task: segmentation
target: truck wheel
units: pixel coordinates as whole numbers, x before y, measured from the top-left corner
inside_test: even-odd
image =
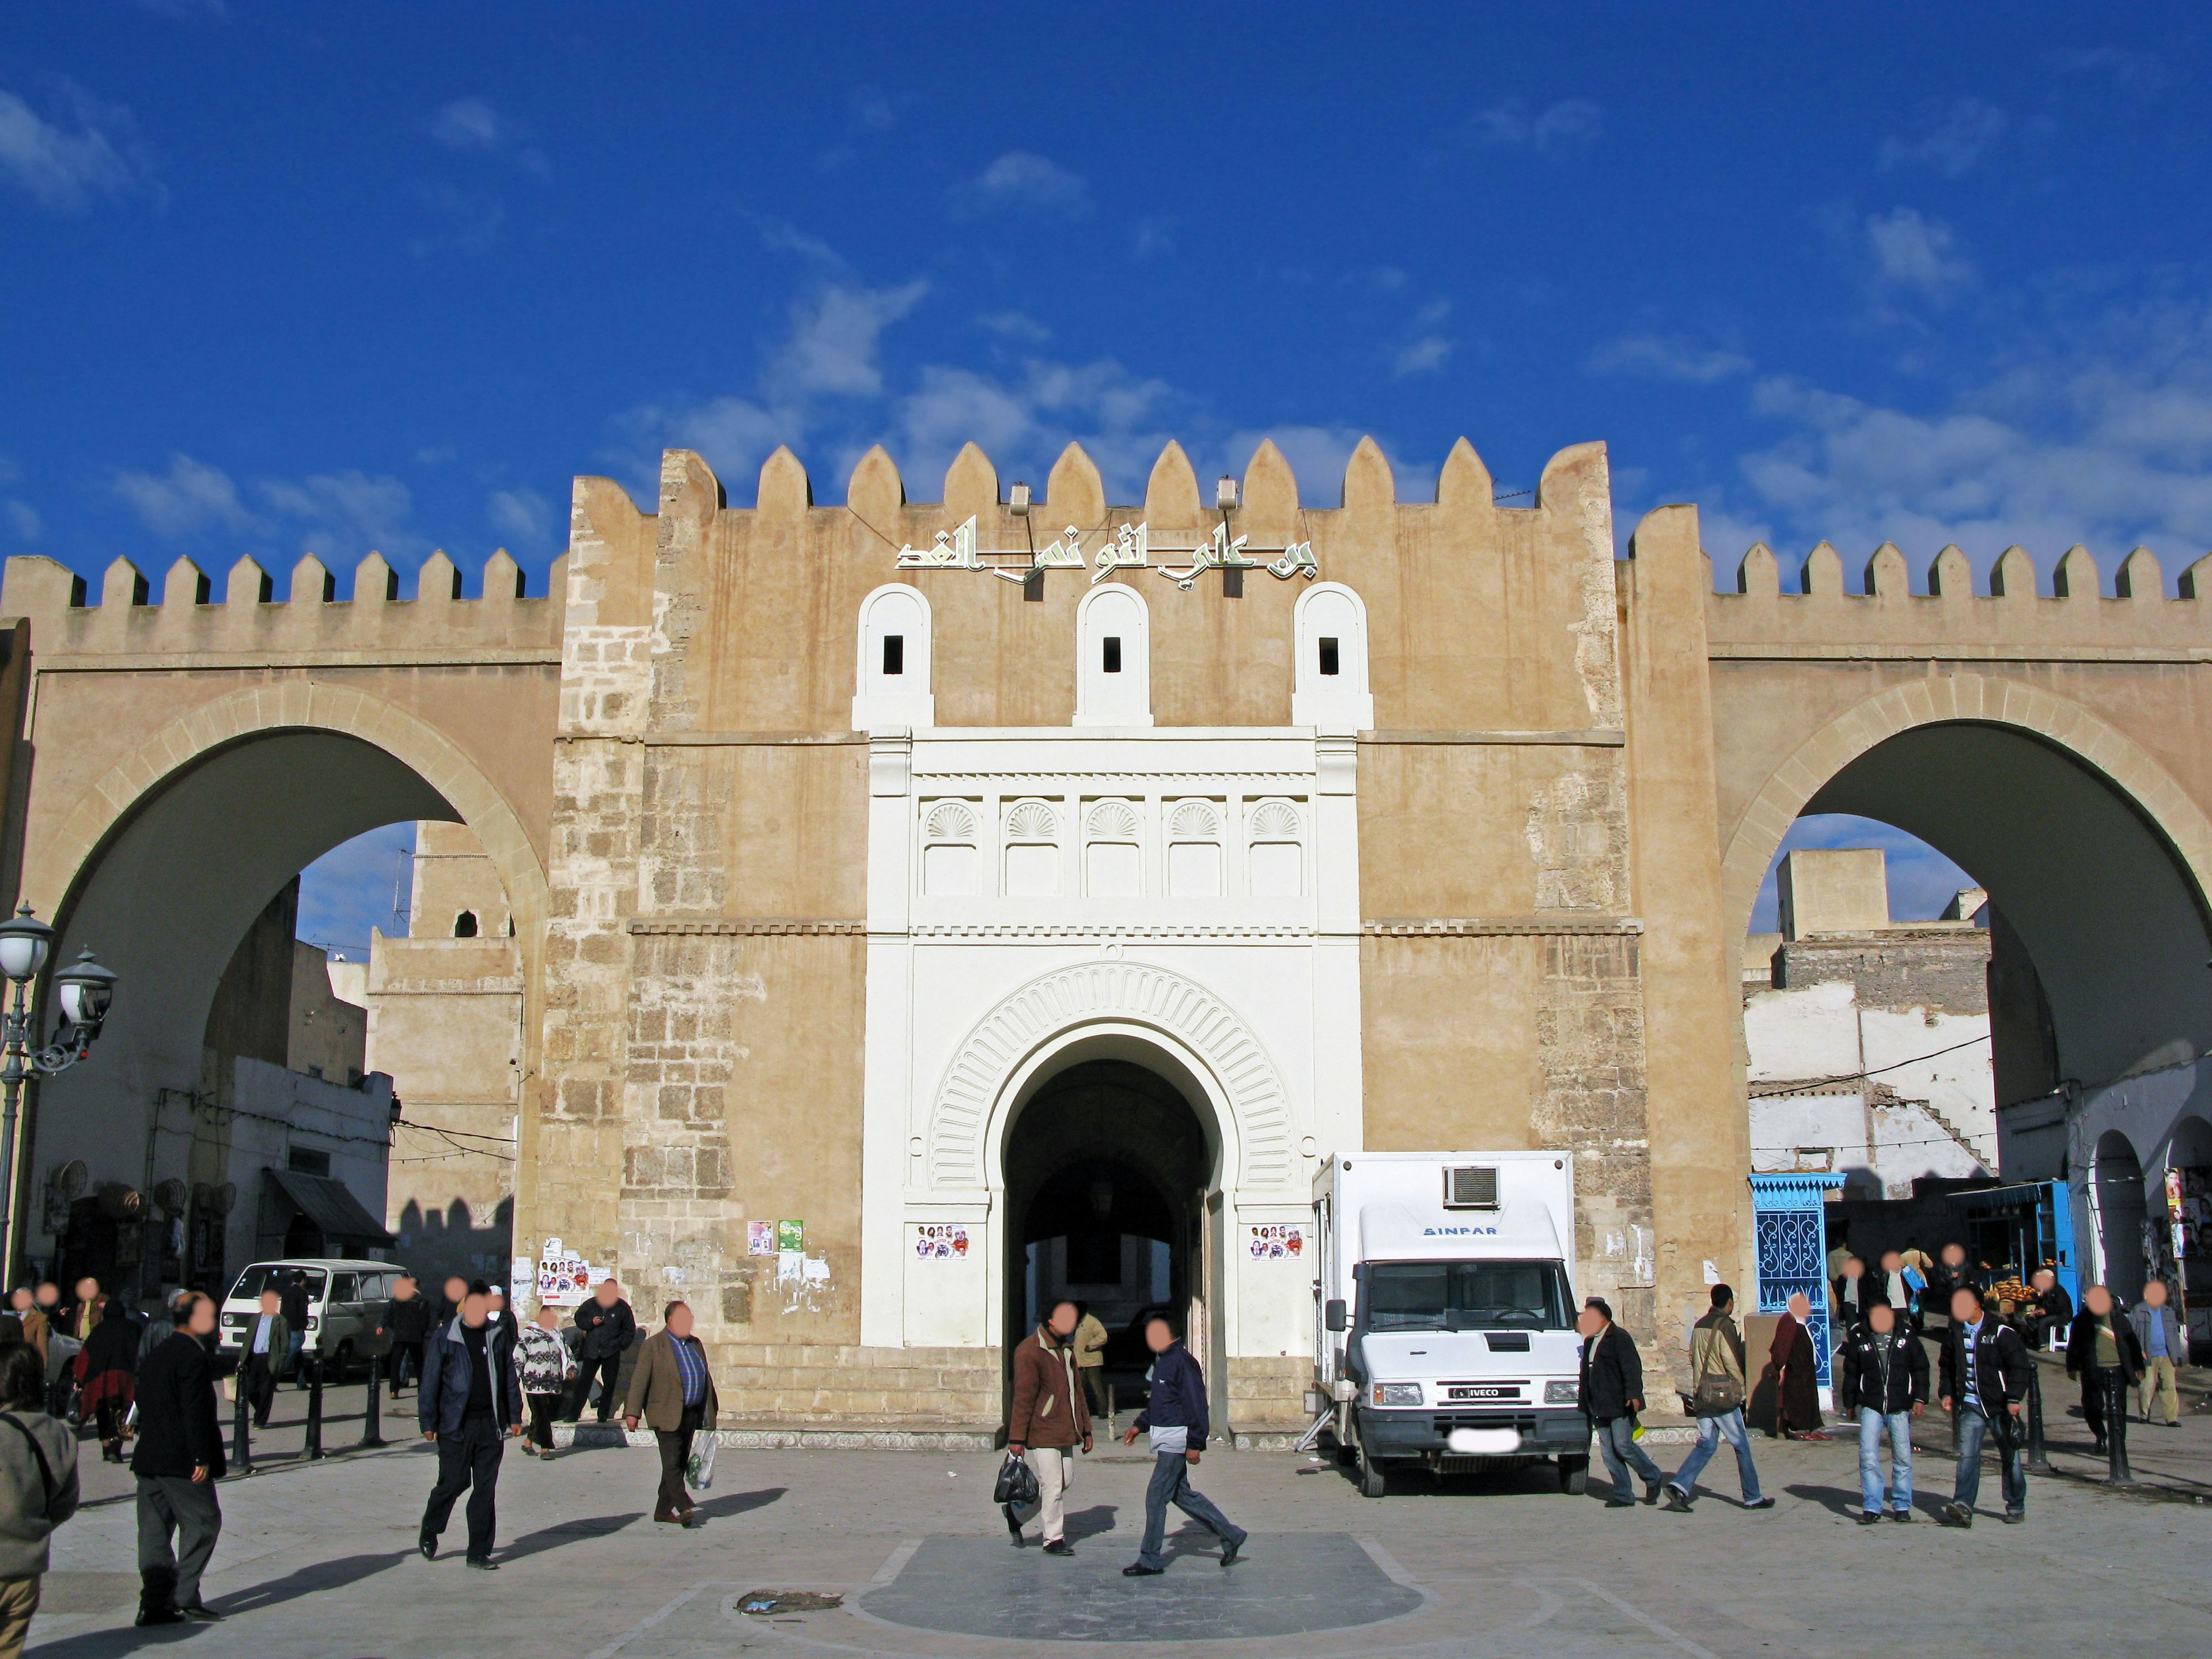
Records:
[[[1358,1474],[1359,1488],[1363,1496],[1370,1498],[1381,1498],[1386,1494],[1386,1477],[1382,1466],[1370,1455],[1363,1444],[1358,1454]]]
[[[1586,1455],[1577,1456],[1562,1456],[1558,1462],[1559,1489],[1564,1495],[1579,1496],[1586,1492],[1589,1458]]]

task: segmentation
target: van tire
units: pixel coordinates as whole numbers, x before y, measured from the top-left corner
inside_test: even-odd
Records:
[[[337,1349],[331,1364],[331,1381],[341,1383],[347,1380],[354,1365],[356,1356],[352,1340],[348,1339],[341,1341]]]
[[[1358,1454],[1358,1483],[1361,1494],[1368,1498],[1382,1498],[1387,1492],[1387,1478],[1383,1467],[1369,1454],[1363,1444]]]
[[[1578,1496],[1584,1494],[1587,1489],[1589,1459],[1587,1455],[1560,1457],[1558,1462],[1558,1474],[1560,1491],[1564,1495]]]

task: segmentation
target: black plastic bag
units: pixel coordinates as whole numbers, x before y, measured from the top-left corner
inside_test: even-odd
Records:
[[[1009,1451],[999,1472],[994,1490],[994,1503],[1027,1506],[1039,1502],[1039,1487],[1036,1474],[1021,1455]]]

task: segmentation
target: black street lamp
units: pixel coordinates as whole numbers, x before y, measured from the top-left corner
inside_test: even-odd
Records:
[[[21,1088],[27,1078],[56,1074],[87,1058],[111,1007],[117,975],[97,963],[89,949],[54,977],[62,1018],[51,1044],[40,1047],[33,1041],[27,993],[47,961],[55,937],[54,929],[37,919],[26,902],[11,919],[0,922],[0,975],[13,982],[13,994],[4,1016],[4,1063],[0,1063],[0,1087],[4,1087],[4,1106],[0,1114],[0,1249],[12,1249],[15,1184],[13,1171]],[[0,1272],[11,1264],[0,1259]]]

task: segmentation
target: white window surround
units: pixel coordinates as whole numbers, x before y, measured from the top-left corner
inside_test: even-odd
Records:
[[[931,611],[927,597],[909,584],[892,583],[878,587],[867,595],[860,605],[854,695],[850,715],[854,730],[866,731],[893,727],[928,728],[935,726],[932,685]],[[892,635],[901,639],[899,673],[884,672],[884,640]]]
[[[1154,725],[1150,700],[1149,625],[1146,602],[1135,589],[1119,582],[1107,582],[1091,589],[1079,604],[1077,614],[1078,646],[1076,726],[1144,728]],[[1119,640],[1119,672],[1106,672],[1106,641]]]
[[[1294,726],[1356,731],[1373,728],[1374,705],[1369,683],[1366,618],[1363,602],[1354,590],[1342,584],[1325,581],[1309,586],[1298,597],[1294,610],[1295,671],[1291,720]],[[1336,640],[1337,673],[1322,674],[1321,647],[1323,639]]]

